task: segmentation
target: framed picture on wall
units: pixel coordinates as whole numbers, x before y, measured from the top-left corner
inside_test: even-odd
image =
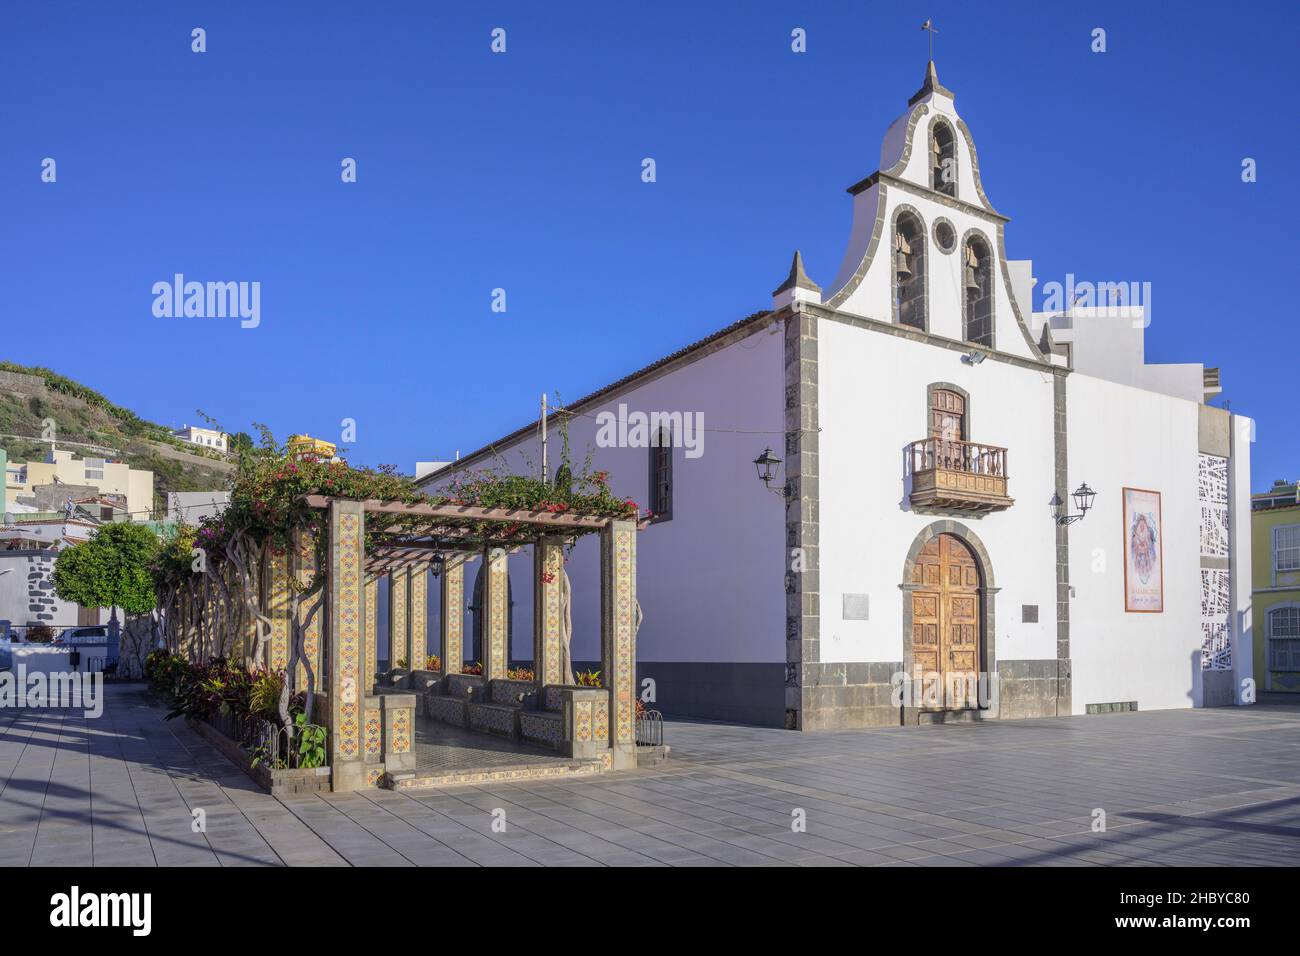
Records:
[[[1125,612],[1163,612],[1163,551],[1161,497],[1159,492],[1124,487],[1123,495]]]

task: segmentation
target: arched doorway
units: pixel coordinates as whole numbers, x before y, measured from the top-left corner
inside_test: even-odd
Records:
[[[486,562],[480,561],[473,583],[471,600],[468,606],[471,616],[471,659],[479,663],[485,663],[483,638],[486,619],[484,593]],[[509,572],[506,576],[506,602],[507,606],[506,629],[506,653],[508,662],[513,661],[513,622],[514,602]]]
[[[940,533],[929,538],[911,561],[911,663],[913,679],[922,682],[922,706],[933,709],[961,709],[978,706],[978,698],[972,693],[977,687],[983,656],[984,591],[980,562],[975,553],[960,537],[949,533]]]

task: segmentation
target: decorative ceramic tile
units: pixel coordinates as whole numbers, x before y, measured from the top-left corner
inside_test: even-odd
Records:
[[[429,716],[433,719],[460,727],[466,726],[465,701],[461,698],[431,696],[426,699],[426,708]]]
[[[314,595],[310,599],[300,601],[298,610],[299,622],[303,626],[302,641],[302,655],[306,662],[299,662],[295,687],[305,689],[307,685],[307,663],[311,668],[315,685],[319,689],[323,688],[321,662],[321,624],[323,616],[329,612],[323,606],[307,623],[308,615],[318,596]],[[304,530],[294,533],[294,547],[291,552],[293,574],[302,588],[309,586],[316,576],[317,564],[315,535]]]
[[[507,601],[508,576],[507,557],[502,553],[488,560],[488,576],[486,584],[488,609],[487,616],[487,651],[484,663],[485,675],[490,678],[504,677],[507,667],[506,635],[508,614]]]
[[[396,667],[397,660],[408,660],[408,621],[407,617],[408,599],[407,590],[408,572],[404,569],[389,574],[389,668]]]
[[[269,546],[265,564],[264,599],[271,626],[270,642],[270,669],[283,672],[288,666],[290,633],[289,557],[287,552]]]
[[[617,527],[613,533],[614,589],[613,601],[614,625],[614,650],[612,687],[615,701],[615,743],[634,744],[633,684],[635,669],[635,626],[634,622],[635,602],[635,531],[629,527]]]
[[[402,754],[411,752],[412,741],[411,737],[412,727],[412,711],[408,708],[398,708],[387,711],[392,724],[390,735],[390,752],[397,754]]]
[[[441,653],[444,673],[456,673],[464,659],[463,644],[463,622],[464,600],[463,594],[464,566],[462,559],[457,558],[446,563],[442,576],[442,640]],[[454,609],[452,613],[446,613],[448,608]]]
[[[539,579],[536,583],[536,592],[540,598],[542,609],[541,623],[542,629],[541,640],[542,660],[535,663],[538,681],[543,685],[560,683],[560,651],[562,624],[561,599],[562,577],[564,573],[564,557],[562,543],[544,537],[535,548],[536,573]]]
[[[377,672],[378,591],[378,579],[376,578],[367,583],[365,589],[365,650],[364,654],[365,666],[363,684],[364,689],[367,693],[373,689]]]
[[[382,711],[377,708],[368,708],[364,711],[365,717],[365,753],[367,757],[382,755]]]
[[[550,746],[557,746],[563,742],[563,721],[556,715],[534,712],[523,712],[519,716],[521,735],[528,740],[544,743]]]
[[[512,708],[507,708],[493,705],[471,704],[468,706],[469,726],[473,729],[508,736],[513,736],[515,728],[515,718],[517,711]]]
[[[333,691],[336,703],[334,736],[336,756],[347,760],[361,755],[361,715],[363,691],[360,685],[362,644],[361,600],[363,548],[362,515],[345,511],[335,516],[336,526],[331,540],[337,563],[337,579],[332,590],[333,606],[327,613],[332,613],[336,645],[337,669]]]
[[[425,670],[427,647],[427,591],[428,569],[426,565],[415,565],[410,571],[409,591],[410,646],[411,650],[410,665],[413,670]]]
[[[579,742],[590,742],[592,738],[592,701],[574,701],[574,739]]]

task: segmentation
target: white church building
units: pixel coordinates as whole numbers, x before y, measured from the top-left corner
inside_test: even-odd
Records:
[[[637,540],[637,591],[644,618],[637,638],[638,677],[663,713],[813,730],[961,719],[998,719],[1234,704],[1251,676],[1249,462],[1252,421],[1206,403],[1219,391],[1218,370],[1197,364],[1153,365],[1144,361],[1145,305],[1080,282],[1053,308],[1034,313],[1032,262],[1006,259],[1003,217],[985,196],[973,137],[930,63],[922,86],[884,136],[879,170],[850,188],[855,219],[843,263],[826,289],[810,280],[798,255],[770,306],[569,405],[572,455],[610,473],[614,489],[656,515]],[[572,554],[574,660],[599,661],[598,542],[584,538]],[[420,479],[429,492],[474,469],[526,471],[542,459],[535,422]],[[530,554],[511,554],[513,657],[532,659]]]

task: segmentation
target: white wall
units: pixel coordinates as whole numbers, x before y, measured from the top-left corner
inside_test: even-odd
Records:
[[[1231,419],[1233,457],[1230,462],[1229,513],[1232,560],[1231,588],[1234,605],[1233,616],[1235,691],[1239,703],[1242,679],[1254,678],[1254,642],[1256,638],[1253,623],[1252,591],[1253,585],[1253,566],[1251,507],[1251,445],[1255,440],[1255,421],[1247,417],[1234,415]],[[1257,639],[1263,640],[1262,630]]]
[[[596,448],[597,413],[626,403],[629,411],[704,413],[704,428],[731,431],[705,431],[701,457],[687,458],[683,448],[673,448],[673,519],[651,525],[638,535],[638,595],[645,619],[638,637],[638,660],[666,662],[781,662],[785,661],[784,501],[763,488],[752,462],[767,446],[784,459],[784,342],[778,325],[775,332],[766,329],[591,408],[570,423],[569,435],[576,472],[591,449],[593,470],[609,470],[613,491],[648,509],[649,450],[645,448]],[[574,659],[599,660],[599,541],[595,535],[580,539],[567,569],[574,586]],[[520,611],[531,604],[531,570],[526,555],[510,558],[516,608],[514,648],[517,658],[531,657],[531,613],[521,621]],[[538,441],[532,437],[503,452],[500,460],[470,465],[522,472],[540,463]],[[560,437],[551,430],[551,473],[559,463]],[[466,569],[466,599],[478,563]],[[441,472],[427,486],[432,492],[446,483]]]
[[[904,561],[917,534],[940,517],[912,512],[904,476],[904,450],[910,442],[927,437],[928,384],[947,381],[969,391],[970,440],[1008,448],[1008,493],[1016,502],[1010,509],[980,518],[958,519],[978,536],[991,557],[996,595],[996,657],[1000,659],[1055,659],[1055,541],[1048,503],[1054,490],[1052,375],[991,360],[974,367],[961,362],[961,353],[824,320],[819,335],[821,542],[821,650],[823,662],[902,661],[904,592],[900,590]],[[843,594],[867,593],[870,600],[869,621],[842,620]],[[1039,623],[1021,624],[1022,604],[1039,605]]]
[[[1199,703],[1201,633],[1200,618],[1200,558],[1197,456],[1199,451],[1197,404],[1076,373],[1067,378],[1069,476],[1071,489],[1084,480],[1098,493],[1088,517],[1070,526],[1071,636],[1074,712],[1083,714],[1086,704],[1135,700],[1141,710],[1186,707]],[[1161,614],[1124,611],[1124,545],[1122,494],[1124,486],[1161,492],[1164,604]]]

